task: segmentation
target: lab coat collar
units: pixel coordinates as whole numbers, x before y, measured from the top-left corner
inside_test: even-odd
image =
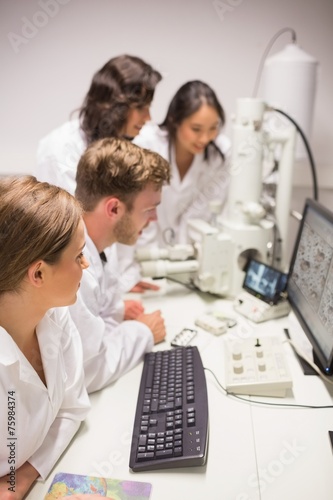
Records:
[[[65,381],[66,375],[62,350],[63,336],[66,334],[63,329],[54,322],[52,315],[53,310],[51,308],[37,326],[36,331],[41,354],[43,362],[44,373],[50,398],[53,400],[56,387],[58,386],[60,381],[57,378],[56,374],[62,373]],[[42,383],[39,378],[37,374],[38,381]],[[59,370],[59,365],[61,365],[61,370]]]
[[[179,172],[177,167],[176,160],[175,149],[174,144],[171,148],[171,163],[170,161],[172,175],[171,176],[171,183],[174,189],[176,188],[180,191],[187,188],[190,185],[195,185],[203,169],[207,167],[207,165],[204,159],[204,153],[195,154],[190,167],[182,180],[180,180]]]
[[[6,366],[9,366],[18,363],[20,368],[20,379],[24,382],[38,386],[49,392],[50,397],[52,398],[57,381],[55,375],[58,372],[57,367],[59,363],[63,363],[61,348],[60,347],[63,331],[51,318],[53,310],[49,310],[37,326],[36,332],[43,362],[43,366],[47,384],[47,389],[44,385],[35,370],[32,369],[31,365],[27,359],[23,354],[7,331],[0,326],[0,343],[2,347],[0,354],[0,363]]]
[[[86,225],[84,225],[85,234],[86,246],[89,256],[89,264],[94,266],[92,267],[97,268],[102,268],[102,261],[99,253],[93,241],[90,237],[87,230]]]

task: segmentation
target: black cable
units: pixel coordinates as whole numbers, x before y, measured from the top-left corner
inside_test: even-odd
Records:
[[[212,374],[216,381],[219,386],[224,391],[227,396],[231,396],[244,402],[262,405],[264,405],[291,408],[319,409],[332,409],[333,405],[324,405],[316,406],[310,405],[279,403],[273,403],[264,401],[260,401],[252,399],[248,399],[226,390],[219,381],[215,374],[210,368],[204,367],[204,370],[208,371]]]
[[[169,280],[178,284],[182,285],[190,290],[199,294],[200,295],[207,295],[211,297],[214,296],[218,299],[222,298],[219,294],[210,292],[208,291],[202,291],[199,287],[195,285],[195,284],[192,279],[187,283],[181,281],[176,279],[169,275],[165,277],[168,281]]]
[[[182,285],[192,291],[201,291],[191,282],[187,283],[180,281],[182,280],[176,280],[178,279],[171,277],[173,276],[168,275],[166,278],[168,280],[176,283]]]
[[[311,169],[313,181],[313,196],[314,200],[318,201],[318,188],[316,172],[315,164],[311,150],[310,146],[302,130],[296,121],[289,115],[285,112],[281,110],[276,108],[271,108],[275,111],[285,116],[286,117],[293,123],[297,130],[300,134],[304,143],[309,158]]]

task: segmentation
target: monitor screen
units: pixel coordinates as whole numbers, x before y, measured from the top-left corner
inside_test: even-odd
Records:
[[[317,202],[306,199],[303,215],[295,245],[290,268],[287,287],[288,297],[292,308],[313,348],[314,360],[324,373],[332,375],[333,367],[333,213]]]
[[[281,293],[285,291],[287,282],[287,275],[276,269],[261,262],[251,259],[247,265],[245,279],[244,278],[243,288],[260,299],[273,304],[277,303],[281,297]]]

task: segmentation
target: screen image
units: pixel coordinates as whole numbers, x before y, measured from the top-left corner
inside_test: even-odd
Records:
[[[314,358],[319,367],[327,374],[331,374],[333,367],[333,231],[333,214],[320,204],[311,200],[306,200],[303,216],[295,246],[289,274],[287,290],[290,304],[313,347]]]
[[[280,297],[280,293],[286,289],[287,279],[287,275],[276,269],[265,264],[252,259],[248,265],[244,282],[243,288],[265,301],[275,303]]]

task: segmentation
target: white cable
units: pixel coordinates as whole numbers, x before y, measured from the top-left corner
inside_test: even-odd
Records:
[[[293,348],[297,354],[309,364],[318,374],[322,379],[331,384],[333,384],[333,380],[325,376],[316,364],[309,358],[305,355],[303,351],[300,351],[298,347],[292,340],[288,339],[287,339],[283,342],[288,342]]]
[[[292,34],[292,42],[296,44],[296,32],[291,28],[284,28],[280,30],[271,38],[271,39],[266,47],[266,48],[262,56],[258,69],[255,83],[253,91],[253,97],[256,97],[258,90],[260,82],[262,72],[265,61],[270,50],[277,39],[277,38],[285,32],[290,31]]]

